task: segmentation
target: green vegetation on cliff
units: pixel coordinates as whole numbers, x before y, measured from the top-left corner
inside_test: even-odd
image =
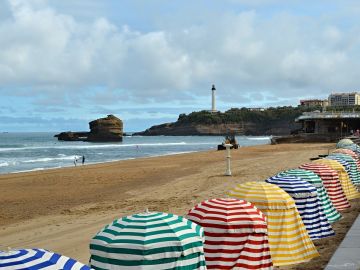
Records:
[[[254,110],[247,108],[233,108],[227,111],[223,112],[219,112],[213,113],[209,111],[205,111],[193,112],[187,115],[185,114],[180,114],[177,121],[178,124],[190,123],[193,124],[228,124],[246,122],[251,122],[257,124],[264,123],[268,124],[272,122],[279,121],[285,121],[294,122],[294,119],[299,116],[304,112],[309,111],[319,110],[319,107],[314,107],[310,108],[298,107],[284,106],[282,107],[272,107],[262,110]]]

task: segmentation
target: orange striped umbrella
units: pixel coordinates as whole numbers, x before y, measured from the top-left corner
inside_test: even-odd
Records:
[[[275,185],[263,182],[248,182],[238,185],[229,191],[230,196],[246,200],[252,203],[266,215],[268,224],[268,235],[271,255],[274,266],[278,266],[294,264],[308,261],[313,258],[319,256],[314,245],[309,236],[293,200],[286,192],[279,187]]]

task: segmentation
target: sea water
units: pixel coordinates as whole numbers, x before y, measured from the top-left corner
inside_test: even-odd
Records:
[[[0,174],[39,170],[75,166],[74,161],[78,160],[77,164],[80,165],[82,160],[82,156],[85,156],[85,164],[90,164],[120,160],[132,159],[142,157],[158,156],[209,150],[215,150],[220,143],[225,139],[221,136],[125,136],[122,142],[101,143],[79,142],[71,142],[59,141],[53,137],[55,133],[0,133]],[[270,143],[270,137],[255,137],[237,136],[238,143],[242,146],[246,146],[264,144]]]

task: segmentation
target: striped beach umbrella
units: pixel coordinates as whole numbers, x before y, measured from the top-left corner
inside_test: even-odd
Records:
[[[360,156],[360,147],[356,144],[351,144],[347,145],[343,145],[341,148],[345,149],[349,149],[353,151],[359,156]]]
[[[344,210],[351,207],[350,203],[346,197],[341,185],[337,171],[326,165],[323,164],[307,163],[300,166],[299,168],[311,171],[318,175],[321,179],[329,197],[335,208],[339,211]]]
[[[336,148],[343,148],[345,146],[351,145],[355,143],[350,139],[341,139],[341,141],[340,139],[336,145]]]
[[[335,160],[329,159],[321,159],[313,161],[316,164],[322,164],[327,165],[331,168],[337,171],[341,185],[346,196],[348,200],[357,199],[355,198],[360,198],[360,194],[357,190],[356,188],[351,181],[348,174],[345,169],[343,165],[339,162]]]
[[[243,199],[252,203],[267,216],[268,228],[268,235],[271,255],[274,266],[290,265],[307,261],[319,255],[315,247],[308,234],[299,214],[294,201],[285,191],[275,185],[263,182],[247,182],[238,185],[229,191],[229,195],[233,197]]]
[[[272,264],[269,247],[267,232],[267,227],[265,215],[252,204],[246,201],[232,198],[226,198],[224,199],[214,199],[205,201],[197,205],[189,211],[187,218],[193,221],[203,227],[205,234],[205,242],[204,246],[207,269],[272,269]]]
[[[336,149],[331,153],[340,153],[347,154],[351,156],[358,162],[359,162],[359,156],[352,150],[351,149],[339,148],[340,149]],[[360,166],[360,163],[359,164]]]
[[[193,222],[183,217],[172,214],[157,212],[146,212],[120,218],[103,228],[90,242],[90,251],[91,255],[90,260],[91,267],[95,269],[146,269],[175,269],[179,270],[184,269],[206,269],[203,245],[204,241],[204,233],[202,228]]]
[[[349,155],[341,153],[333,153],[325,158],[330,159],[332,159],[337,161],[344,166],[345,169],[349,176],[352,183],[356,186],[356,185],[360,185],[360,173],[358,168],[358,164],[357,164],[355,159]]]
[[[274,184],[278,186],[288,193],[294,200],[297,208],[304,224],[308,232],[311,239],[318,239],[327,237],[335,235],[327,218],[323,211],[321,203],[318,197],[316,188],[307,182],[295,176],[282,175],[278,174],[265,180],[267,183]]]
[[[0,269],[15,270],[35,270],[39,269],[58,270],[90,270],[90,267],[83,264],[65,256],[43,249],[37,249],[17,249],[6,251],[0,251]]]
[[[318,196],[324,212],[327,217],[329,222],[332,223],[340,219],[341,219],[341,215],[336,209],[330,199],[325,188],[321,179],[318,175],[313,172],[309,170],[301,169],[291,169],[280,173],[280,175],[294,176],[298,177],[303,180],[306,181],[315,187],[317,191]]]

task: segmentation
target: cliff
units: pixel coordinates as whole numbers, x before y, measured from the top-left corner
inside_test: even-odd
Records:
[[[70,131],[66,132],[62,132],[54,136],[58,138],[58,140],[69,141],[80,141],[99,142],[122,141],[123,135],[123,122],[118,118],[113,115],[108,115],[107,117],[94,120],[89,123],[90,128],[90,132],[72,132]]]
[[[290,107],[279,107],[277,108],[271,108],[261,111],[252,111],[246,108],[236,109],[232,109],[225,112],[218,112],[214,113],[206,111],[194,112],[187,115],[182,113],[176,122],[162,124],[153,126],[146,130],[141,132],[135,133],[132,135],[142,135],[146,136],[161,135],[183,136],[188,135],[223,135],[231,133],[241,135],[289,135],[294,130],[298,129],[300,126],[293,120],[302,113],[302,109]]]
[[[272,125],[267,125],[248,122],[243,123],[239,124],[202,124],[188,123],[180,124],[175,122],[152,126],[144,131],[135,133],[132,135],[153,136],[160,135],[179,136],[202,135],[225,135],[230,133],[240,135],[252,135],[256,136],[267,135],[288,135],[293,130],[299,127],[294,123],[283,122],[279,122]]]

